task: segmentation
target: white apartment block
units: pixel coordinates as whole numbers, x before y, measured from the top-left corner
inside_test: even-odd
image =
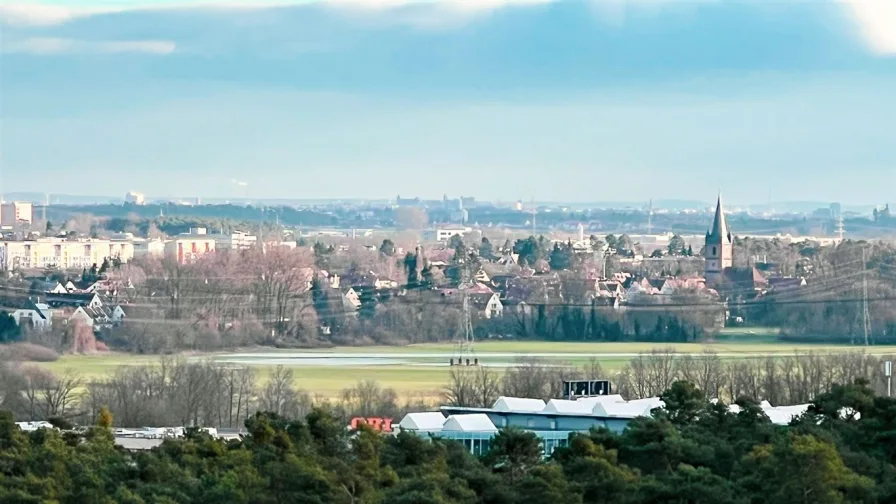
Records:
[[[449,240],[453,236],[458,236],[463,237],[474,230],[470,227],[462,226],[450,226],[438,227],[432,230],[424,232],[424,239],[444,242]]]
[[[191,263],[206,254],[216,251],[216,241],[214,236],[207,234],[206,228],[192,228],[189,233],[181,234],[166,242],[164,246],[165,255],[176,258],[177,262],[181,264]]]
[[[122,262],[127,262],[134,257],[134,247],[132,241],[91,239],[83,240],[69,240],[61,238],[41,238],[36,240],[22,241],[0,241],[0,269],[7,271],[18,269],[42,268],[77,269],[90,268],[93,264],[101,265],[105,259],[118,259]]]
[[[165,252],[165,242],[157,238],[155,239],[133,238],[134,254],[135,257],[153,256],[162,256]]]
[[[216,249],[223,250],[242,250],[249,249],[255,246],[257,241],[257,237],[244,232],[237,231],[229,234],[218,234],[210,235],[216,240]]]
[[[15,226],[21,222],[25,222],[29,224],[33,223],[33,204],[30,202],[3,202],[0,206],[0,225],[5,226]]]

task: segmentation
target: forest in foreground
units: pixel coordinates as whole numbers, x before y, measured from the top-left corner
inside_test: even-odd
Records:
[[[756,403],[740,400],[741,412],[731,413],[724,404],[707,401],[701,390],[686,381],[676,382],[661,395],[667,407],[653,411],[653,417],[633,420],[622,434],[599,430],[573,435],[567,448],[559,448],[547,459],[542,457],[538,440],[529,432],[505,429],[494,438],[489,453],[477,459],[456,442],[423,439],[413,434],[385,435],[362,426],[356,431],[346,430],[345,423],[325,409],[315,409],[303,418],[287,418],[271,413],[256,413],[244,422],[249,433],[242,440],[220,441],[194,429],[181,439],[169,439],[153,451],[130,453],[115,446],[110,428],[114,420],[108,410],[101,410],[94,426],[80,433],[41,430],[26,434],[18,429],[9,413],[0,413],[0,502],[121,503],[544,503],[791,503],[896,502],[896,400],[875,395],[862,380],[848,386],[837,385],[815,398],[808,412],[787,426],[772,425]]]

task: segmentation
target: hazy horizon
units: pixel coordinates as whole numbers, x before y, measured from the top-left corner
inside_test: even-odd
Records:
[[[719,186],[730,203],[759,205],[767,201],[838,201],[846,205],[872,205],[893,200],[896,177],[896,2],[866,0],[746,2],[643,0],[483,0],[471,3],[460,0],[330,0],[214,6],[219,2],[159,1],[60,2],[21,2],[0,6],[0,133],[0,194],[23,192],[123,195],[128,191],[242,200],[245,192],[234,181],[247,182],[249,199],[376,199],[470,195],[479,199],[583,202],[669,200],[713,201]]]

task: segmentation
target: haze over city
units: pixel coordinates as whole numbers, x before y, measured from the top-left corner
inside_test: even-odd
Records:
[[[896,151],[891,146],[896,125],[896,14],[890,2],[446,1],[357,1],[253,3],[186,8],[175,2],[21,2],[0,7],[3,32],[0,80],[0,190],[117,195],[136,188],[146,193],[218,197],[243,196],[232,180],[248,180],[252,198],[379,198],[468,194],[484,199],[574,201],[647,199],[661,196],[708,201],[721,185],[730,202],[762,203],[772,187],[775,200],[812,200],[864,204],[891,200],[896,182]],[[70,174],[93,184],[73,187]],[[45,175],[39,183],[25,173]]]

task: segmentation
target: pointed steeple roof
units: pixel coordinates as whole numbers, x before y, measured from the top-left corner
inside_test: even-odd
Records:
[[[714,239],[719,242],[730,243],[732,242],[731,236],[728,227],[726,218],[723,209],[721,192],[719,193],[713,223],[711,228],[707,235],[707,239]]]

